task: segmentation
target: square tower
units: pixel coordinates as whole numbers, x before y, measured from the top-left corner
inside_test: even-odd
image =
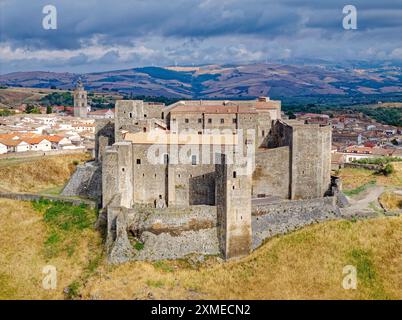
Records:
[[[87,92],[84,88],[82,83],[80,80],[77,82],[77,86],[74,91],[74,115],[75,117],[79,117],[86,118],[87,116],[88,109],[87,96]]]
[[[252,245],[251,212],[251,189],[252,181],[251,170],[248,169],[249,162],[242,164],[230,164],[225,154],[217,154],[220,159],[220,163],[216,164],[216,193],[215,191],[218,221],[217,225],[220,249],[225,259],[237,258],[248,255],[251,251]]]

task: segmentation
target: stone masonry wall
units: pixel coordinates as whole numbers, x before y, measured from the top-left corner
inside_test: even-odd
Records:
[[[275,236],[275,235],[288,233],[301,227],[307,225],[321,221],[340,218],[341,213],[336,205],[336,197],[327,197],[322,198],[305,200],[287,200],[253,207],[252,227],[253,235],[253,250],[261,245],[265,239]]]
[[[93,161],[92,162],[88,162],[82,165],[78,165],[74,173],[66,185],[61,193],[62,196],[71,197],[76,196],[94,199],[100,202],[102,195],[102,172],[100,165]]]
[[[253,174],[253,178],[252,193],[253,197],[264,196],[276,196],[285,199],[289,199],[289,179],[290,181],[289,172],[289,162],[290,152],[288,146],[270,149],[259,149],[257,152],[255,162],[255,170]]]

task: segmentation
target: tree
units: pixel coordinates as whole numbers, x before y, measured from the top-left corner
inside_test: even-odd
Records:
[[[288,115],[289,119],[296,119],[296,115],[291,111],[288,111],[286,114]]]
[[[47,106],[46,109],[46,114],[51,114],[52,112],[52,107],[51,106]]]
[[[39,114],[41,113],[39,108],[36,106],[30,104],[26,106],[25,112],[28,114]]]
[[[394,171],[394,170],[393,166],[389,163],[386,165],[385,166],[382,170],[381,170],[384,175],[387,176],[391,175]]]

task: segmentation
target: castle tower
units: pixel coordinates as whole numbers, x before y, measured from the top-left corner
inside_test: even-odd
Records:
[[[252,179],[251,170],[247,170],[247,164],[228,164],[227,157],[225,154],[221,154],[221,159],[220,164],[216,164],[216,199],[218,222],[218,232],[220,247],[222,253],[226,259],[237,258],[247,255],[251,252],[252,240],[251,217],[251,191]]]
[[[146,116],[144,112],[144,102],[141,100],[117,100],[115,106],[115,138],[116,142],[124,140],[121,134],[121,130],[126,130],[132,132],[137,132],[141,129],[138,125],[138,120],[144,120]]]
[[[77,86],[74,91],[74,115],[75,117],[79,117],[86,118],[87,116],[88,109],[87,96],[87,92],[84,88],[82,83],[80,80],[77,82]]]

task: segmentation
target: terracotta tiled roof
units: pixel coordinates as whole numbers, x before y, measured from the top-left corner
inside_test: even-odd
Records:
[[[0,134],[0,139],[4,140],[8,140],[20,135],[13,133],[10,134]]]
[[[196,113],[219,114],[226,114],[247,113],[257,113],[256,109],[252,107],[248,106],[236,105],[232,106],[218,105],[179,105],[181,106],[174,107],[171,111],[172,114],[177,113]]]
[[[18,145],[22,142],[24,141],[20,140],[15,140],[7,139],[9,140],[5,139],[0,139],[0,143],[2,143],[2,144],[10,147],[14,147]]]
[[[45,139],[51,142],[53,142],[57,143],[61,141],[64,137],[55,135],[53,136],[45,136]]]
[[[34,144],[38,144],[44,140],[46,139],[43,137],[35,137],[33,138],[23,138],[22,140],[28,143],[29,144],[33,145]]]
[[[349,153],[366,154],[372,154],[372,152],[373,148],[367,147],[362,147],[353,146],[346,148],[345,152]]]

